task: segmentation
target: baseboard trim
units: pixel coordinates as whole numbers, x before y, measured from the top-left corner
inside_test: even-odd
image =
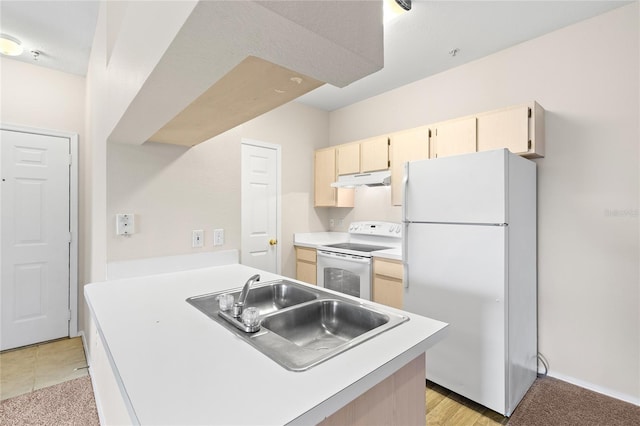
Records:
[[[549,369],[548,376],[561,380],[586,389],[626,402],[639,406],[640,406],[640,397],[636,397],[588,382],[550,370]]]
[[[87,365],[90,365],[89,354],[89,350],[84,332],[84,330],[79,330],[77,334],[77,336],[81,338],[82,343],[85,355],[85,358],[87,362]]]

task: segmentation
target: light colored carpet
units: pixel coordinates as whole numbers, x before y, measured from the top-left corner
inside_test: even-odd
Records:
[[[573,426],[634,426],[640,424],[640,407],[587,390],[556,379],[547,377],[536,380],[509,420],[508,426],[548,426],[552,425]],[[0,425],[22,426],[27,425],[49,425],[100,426],[90,377],[86,376],[5,400],[0,402]]]
[[[48,425],[100,426],[90,377],[86,376],[81,378],[75,379],[8,399],[0,401],[0,425],[20,426],[25,425]]]
[[[508,422],[508,426],[548,426],[552,425],[573,426],[633,426],[640,425],[640,407],[549,377],[537,379],[516,409]]]

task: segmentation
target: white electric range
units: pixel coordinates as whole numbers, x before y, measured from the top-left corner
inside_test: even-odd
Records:
[[[341,243],[325,245],[317,248],[317,285],[364,299],[371,300],[372,274],[372,261],[373,253],[377,251],[400,248],[402,241],[402,228],[400,223],[373,221],[369,222],[354,222],[350,224],[348,232],[350,241]]]

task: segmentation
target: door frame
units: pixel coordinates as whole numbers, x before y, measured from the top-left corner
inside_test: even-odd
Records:
[[[249,145],[261,148],[272,149],[276,151],[276,159],[277,163],[276,170],[276,228],[277,226],[276,238],[278,242],[276,245],[276,274],[281,274],[282,255],[281,242],[282,240],[281,235],[282,231],[281,216],[281,168],[281,146],[279,145],[248,138],[241,138],[241,145]],[[244,238],[244,230],[241,225],[241,245]],[[243,158],[241,154],[241,171],[243,166],[242,164]],[[241,191],[244,189],[241,184]],[[245,207],[241,205],[241,210]],[[242,245],[241,247],[241,254],[242,252]]]
[[[68,326],[68,331],[69,337],[74,337],[78,336],[78,243],[79,236],[78,231],[78,165],[79,161],[78,152],[78,134],[69,132],[23,126],[4,123],[0,123],[0,129],[5,130],[33,134],[65,138],[69,139],[70,158],[71,162],[69,170],[69,201],[70,199],[69,212],[71,240],[69,247],[69,302],[70,318]]]

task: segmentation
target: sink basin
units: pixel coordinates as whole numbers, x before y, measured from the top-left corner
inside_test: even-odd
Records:
[[[280,280],[266,283],[260,283],[252,287],[246,299],[245,305],[258,308],[260,315],[263,316],[281,309],[313,300],[318,298],[317,293],[306,289],[302,286],[286,280]],[[187,302],[191,304],[209,316],[216,316],[219,310],[217,297],[222,294],[231,294],[237,302],[241,289],[214,293],[188,298]]]
[[[330,350],[352,340],[365,333],[389,322],[389,316],[362,307],[358,305],[336,300],[322,300],[264,318],[262,323],[263,327],[283,337],[298,346],[306,349],[320,351]]]
[[[218,296],[231,293],[236,301],[242,289],[237,289],[191,297],[186,300],[210,318],[285,368],[294,371],[304,371],[409,320],[409,318],[395,313],[358,299],[340,295],[321,288],[313,288],[288,280],[279,280],[252,286],[245,302],[245,309],[252,307],[258,308],[261,324],[259,331],[245,332],[234,323],[235,319],[228,312],[221,312],[218,303]]]
[[[313,292],[297,287],[285,282],[279,282],[274,284],[257,287],[251,289],[247,297],[245,304],[247,306],[252,306],[258,308],[261,316],[281,309],[317,299],[318,295]],[[233,296],[237,300],[239,292]]]

